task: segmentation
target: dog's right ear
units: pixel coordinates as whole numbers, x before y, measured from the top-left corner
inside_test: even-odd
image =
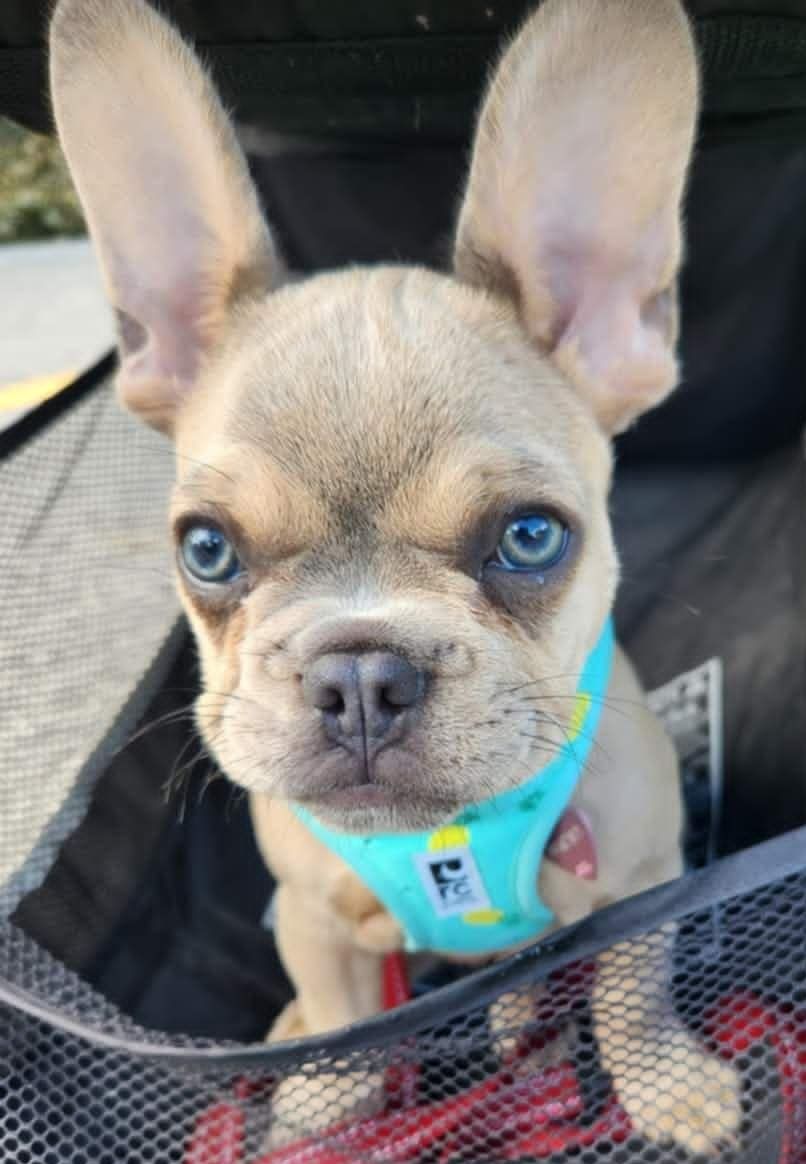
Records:
[[[282,279],[282,269],[233,130],[205,71],[172,26],[141,0],[60,0],[54,11],[50,33],[50,72],[53,107],[59,135],[99,256],[107,294],[118,315],[120,336],[119,391],[126,405],[160,430],[170,432],[183,397],[192,389],[204,358],[223,337],[233,304],[242,296],[263,294]]]

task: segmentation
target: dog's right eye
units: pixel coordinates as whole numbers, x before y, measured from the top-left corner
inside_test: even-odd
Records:
[[[190,575],[199,581],[210,584],[223,584],[231,582],[242,572],[242,566],[231,542],[220,530],[213,526],[196,525],[189,528],[183,536],[180,547],[180,552],[183,564]]]

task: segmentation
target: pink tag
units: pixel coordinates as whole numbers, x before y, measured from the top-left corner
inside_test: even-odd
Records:
[[[564,812],[555,828],[545,851],[545,856],[573,875],[583,879],[594,880],[597,876],[597,856],[595,843],[590,823],[586,815],[579,810],[572,807]]]

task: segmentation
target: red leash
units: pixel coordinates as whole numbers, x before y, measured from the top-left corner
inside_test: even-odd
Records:
[[[396,952],[385,956],[382,971],[383,980],[382,985],[382,1003],[384,1010],[391,1010],[411,1000],[411,991],[406,960],[404,953]]]

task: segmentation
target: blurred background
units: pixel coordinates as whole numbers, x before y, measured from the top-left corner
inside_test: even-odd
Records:
[[[0,429],[8,425],[30,408],[60,389],[76,372],[89,365],[112,344],[112,323],[86,237],[82,215],[58,145],[52,138],[26,130],[0,116],[0,300],[4,324],[0,332]]]

